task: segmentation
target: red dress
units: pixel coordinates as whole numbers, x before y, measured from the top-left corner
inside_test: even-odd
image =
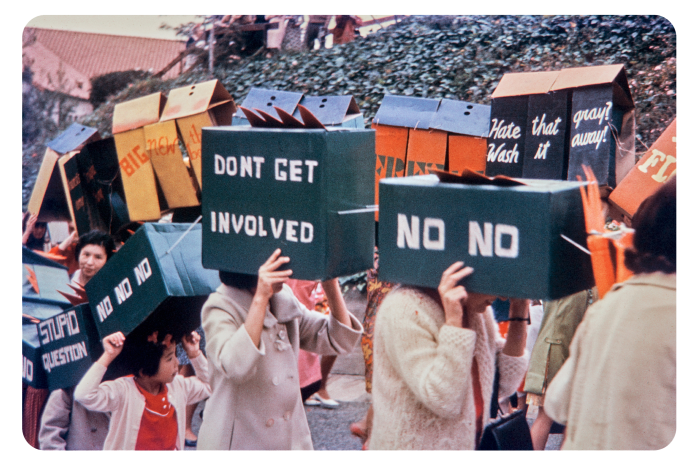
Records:
[[[142,416],[138,435],[135,450],[175,450],[177,445],[178,426],[176,418],[175,409],[169,401],[167,395],[168,395],[167,386],[163,384],[163,389],[156,396],[143,389],[137,382],[136,387],[144,396],[146,400],[146,405]]]

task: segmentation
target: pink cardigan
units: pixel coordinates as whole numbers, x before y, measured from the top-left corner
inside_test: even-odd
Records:
[[[133,377],[123,377],[99,384],[108,368],[95,362],[75,388],[74,398],[90,411],[111,412],[110,426],[104,446],[104,450],[134,450],[145,405],[145,398],[136,387]],[[191,360],[196,376],[186,378],[180,375],[176,376],[173,382],[167,384],[169,402],[175,407],[178,429],[177,449],[182,450],[184,446],[185,430],[185,416],[186,406],[196,403],[208,397],[212,393],[208,381],[208,364],[205,356],[201,355]]]

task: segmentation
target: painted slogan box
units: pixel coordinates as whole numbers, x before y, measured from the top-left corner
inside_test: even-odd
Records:
[[[623,64],[573,68],[557,71],[504,74],[493,94],[486,172],[488,176],[500,175],[538,179],[575,180],[577,175],[583,176],[581,164],[590,165],[600,183],[615,187],[634,164],[634,105],[627,82]]]
[[[474,273],[462,282],[471,291],[509,297],[541,299],[556,299],[590,287],[593,283],[590,258],[563,238],[561,234],[584,246],[586,237],[579,186],[579,182],[527,180],[527,185],[513,186],[474,185],[442,182],[434,175],[385,179],[380,184],[380,207],[379,248],[381,252],[380,280],[436,288],[445,269],[456,261],[463,261],[474,268]]]
[[[610,195],[609,200],[613,205],[629,218],[633,218],[642,202],[657,190],[661,185],[669,180],[676,172],[676,120],[675,118],[662,134],[635,166]]]
[[[201,225],[146,223],[135,232],[109,261],[85,287],[97,329],[101,338],[118,331],[128,334],[148,320],[148,325],[158,325],[162,331],[165,327],[173,327],[173,336],[194,330],[200,323],[199,313],[204,300],[220,284],[217,272],[203,269],[201,259]]]
[[[48,319],[43,320],[37,324],[41,349],[41,361],[42,367],[47,376],[49,390],[71,387],[77,384],[93,362],[99,358],[103,350],[93,319],[89,305],[83,304],[64,311]]]
[[[372,264],[374,240],[373,178],[374,144],[374,131],[362,129],[336,129],[330,130],[253,128],[245,126],[205,128],[203,132],[203,180],[202,203],[203,229],[202,262],[205,268],[252,274],[257,274],[258,269],[277,247],[291,259],[289,266],[294,272],[294,279],[322,280],[358,272],[370,268]]]

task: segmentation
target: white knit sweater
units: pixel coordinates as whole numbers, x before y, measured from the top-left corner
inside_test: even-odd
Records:
[[[434,299],[415,289],[400,287],[386,296],[377,313],[374,338],[373,398],[374,414],[370,449],[460,449],[471,450],[475,448],[475,412],[471,370],[474,354],[478,366],[483,402],[483,427],[490,421],[489,414],[496,358],[499,362],[500,378],[499,397],[505,397],[515,392],[527,369],[527,356],[513,357],[501,353],[505,341],[500,337],[490,308],[475,321],[473,330],[446,325],[444,311]]]

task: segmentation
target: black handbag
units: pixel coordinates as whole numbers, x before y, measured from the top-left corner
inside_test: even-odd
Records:
[[[502,416],[497,420],[489,424],[485,427],[477,450],[533,450],[532,440],[529,426],[527,422],[525,411],[521,409],[506,416]],[[495,418],[500,410],[497,396],[498,392],[500,375],[497,366],[496,369],[491,404],[491,418]]]

